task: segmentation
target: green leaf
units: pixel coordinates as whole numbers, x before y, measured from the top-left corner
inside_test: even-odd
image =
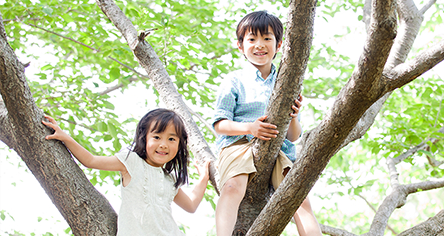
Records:
[[[108,129],[111,135],[114,139],[117,139],[117,133],[116,128],[112,122],[108,122]]]
[[[48,6],[44,6],[42,10],[45,14],[50,15],[52,15],[53,11],[53,9],[52,8]]]
[[[120,76],[120,69],[115,67],[113,67],[112,69],[111,67],[110,74],[110,78],[114,80],[119,78]]]

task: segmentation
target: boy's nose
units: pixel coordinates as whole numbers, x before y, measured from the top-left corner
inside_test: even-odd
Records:
[[[263,42],[261,41],[263,40],[258,40],[255,46],[257,48],[263,48],[264,46]]]

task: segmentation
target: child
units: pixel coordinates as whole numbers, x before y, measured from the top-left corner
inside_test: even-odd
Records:
[[[42,121],[45,125],[54,129],[54,134],[46,136],[47,140],[54,139],[62,141],[75,157],[86,167],[112,171],[120,171],[122,178],[122,201],[118,219],[118,235],[126,236],[131,235],[162,235],[166,236],[179,235],[184,235],[178,228],[172,216],[171,207],[172,201],[188,212],[194,213],[203,197],[209,177],[208,161],[197,169],[201,177],[191,193],[187,194],[179,188],[188,181],[187,169],[188,161],[187,134],[181,118],[174,112],[166,109],[156,109],[147,113],[140,121],[137,126],[133,149],[128,152],[121,152],[112,157],[94,156],[80,145],[70,136],[63,132],[52,117],[44,116],[50,122]]]
[[[264,11],[258,11],[246,15],[239,23],[236,30],[238,47],[248,61],[242,70],[234,72],[229,79],[224,81],[218,96],[213,126],[218,134],[217,146],[220,151],[219,155],[220,197],[216,210],[216,228],[218,236],[227,236],[232,234],[237,217],[238,207],[245,194],[248,182],[256,172],[251,147],[254,138],[266,140],[277,137],[278,132],[275,125],[263,121],[268,117],[264,116],[275,82],[277,74],[276,67],[271,63],[282,44],[283,30],[282,24],[278,18]],[[292,142],[296,141],[302,132],[301,126],[298,120],[298,114],[301,107],[302,97],[300,95],[292,106],[294,113],[290,114],[292,118],[287,135],[276,162],[271,181],[275,189],[279,186],[296,157],[295,146]],[[306,198],[294,216],[299,235],[321,235],[320,227],[312,211],[308,198]]]

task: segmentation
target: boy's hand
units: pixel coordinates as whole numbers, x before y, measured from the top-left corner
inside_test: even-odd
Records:
[[[272,138],[276,138],[279,131],[277,130],[277,126],[276,126],[272,124],[263,122],[267,117],[268,116],[263,116],[258,118],[255,122],[251,123],[250,128],[250,132],[256,137],[262,140],[269,140]]]
[[[207,160],[205,162],[198,165],[194,164],[194,165],[196,168],[200,177],[203,179],[205,179],[203,178],[209,179],[209,166],[210,162],[211,161]]]
[[[51,117],[47,115],[43,116],[50,122],[47,122],[43,120],[42,121],[43,124],[55,130],[55,132],[51,135],[49,135],[45,137],[47,140],[56,139],[62,141],[67,140],[69,137],[66,133],[61,130],[54,118]]]
[[[303,98],[301,94],[299,94],[298,99],[295,100],[295,105],[292,105],[292,109],[295,111],[292,113],[290,113],[290,115],[293,119],[298,117],[298,115],[302,106],[302,102]]]

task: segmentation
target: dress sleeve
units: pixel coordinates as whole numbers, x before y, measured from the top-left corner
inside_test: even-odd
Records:
[[[134,167],[136,164],[137,159],[134,157],[138,157],[137,154],[127,149],[124,149],[114,155],[122,162],[122,163],[126,168],[131,177],[134,169]]]

